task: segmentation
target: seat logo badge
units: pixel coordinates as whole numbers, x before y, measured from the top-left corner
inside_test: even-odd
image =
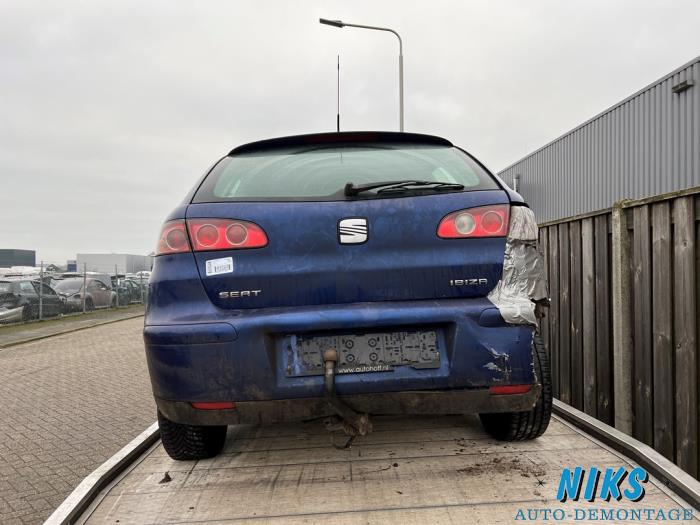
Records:
[[[341,219],[338,224],[338,239],[341,244],[361,244],[367,241],[368,237],[368,226],[366,218],[354,217],[356,218],[349,218]]]

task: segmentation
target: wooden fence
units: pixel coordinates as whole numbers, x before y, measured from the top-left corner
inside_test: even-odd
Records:
[[[540,228],[540,246],[544,254],[552,303],[540,329],[550,355],[555,397],[647,443],[696,478],[699,472],[700,392],[698,388],[700,358],[698,346],[700,339],[700,279],[697,275],[700,265],[700,187],[638,201],[621,201],[612,209],[544,224]]]

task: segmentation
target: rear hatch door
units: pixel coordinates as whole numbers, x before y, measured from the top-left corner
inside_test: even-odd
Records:
[[[379,138],[400,136],[402,143],[375,140],[327,145],[324,141],[355,140],[356,134],[322,134],[315,144],[263,143],[235,151],[211,171],[195,194],[186,214],[188,222],[201,218],[229,219],[253,222],[263,228],[268,240],[266,247],[195,252],[195,259],[205,288],[212,302],[222,308],[260,308],[384,301],[422,300],[484,296],[495,286],[502,273],[505,237],[445,239],[436,234],[441,220],[452,212],[469,208],[509,204],[508,195],[485,169],[470,157],[443,139],[406,134],[378,134]],[[461,185],[460,191],[412,191],[390,194],[375,190],[351,196],[342,190],[349,181],[357,186],[392,180],[425,180]]]

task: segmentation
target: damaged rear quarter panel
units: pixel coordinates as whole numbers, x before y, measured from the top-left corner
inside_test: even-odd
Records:
[[[472,386],[489,386],[495,384],[528,384],[534,382],[532,343],[535,328],[528,326],[510,326],[508,331],[500,331],[483,334],[472,357],[473,361],[470,372]]]
[[[487,297],[498,307],[503,318],[507,323],[537,325],[537,317],[535,311],[535,303],[548,304],[548,293],[543,261],[543,257],[538,248],[538,227],[532,210],[523,206],[513,206],[511,210],[510,226],[505,248],[502,277]]]

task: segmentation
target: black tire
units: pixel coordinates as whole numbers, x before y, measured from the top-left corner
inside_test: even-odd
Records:
[[[23,307],[22,312],[22,321],[26,322],[29,321],[34,318],[34,314],[30,305],[28,304],[27,304]]]
[[[518,441],[535,439],[543,434],[549,425],[552,409],[552,391],[549,361],[540,337],[536,335],[533,342],[533,355],[536,375],[540,382],[541,386],[540,396],[532,410],[525,412],[515,412],[480,414],[482,425],[491,436],[501,441]]]
[[[158,410],[158,421],[162,443],[169,456],[175,460],[196,460],[214,457],[222,450],[225,442],[227,430],[227,426],[202,426],[182,424],[170,421]]]
[[[85,303],[85,310],[88,311],[93,311],[95,308],[93,300],[90,298],[86,298]]]
[[[111,308],[116,308],[117,306],[117,297],[113,297],[111,301]]]

